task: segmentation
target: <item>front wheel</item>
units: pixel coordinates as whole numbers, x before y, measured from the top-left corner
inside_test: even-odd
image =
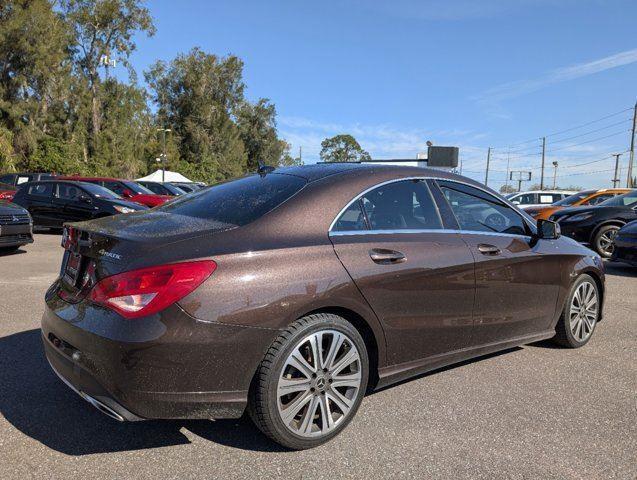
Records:
[[[599,318],[600,308],[600,296],[598,286],[592,277],[586,274],[582,274],[574,283],[571,289],[561,317],[556,326],[556,335],[553,339],[561,345],[570,348],[578,348],[584,345],[590,340]]]
[[[620,227],[616,225],[607,225],[602,227],[596,232],[593,243],[593,247],[598,254],[604,258],[610,258],[612,255],[615,247],[614,243],[617,233],[620,229]]]
[[[260,365],[252,386],[248,411],[254,422],[261,431],[283,446],[297,450],[311,448],[326,442],[341,432],[353,418],[365,393],[368,377],[368,356],[364,341],[358,331],[348,322],[339,316],[331,314],[313,314],[300,319],[288,327],[271,346]]]

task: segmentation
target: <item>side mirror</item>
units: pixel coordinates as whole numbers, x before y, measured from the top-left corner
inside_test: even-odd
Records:
[[[133,192],[132,191],[128,189],[124,189],[122,193],[123,193],[123,196],[129,198],[133,196]]]
[[[511,203],[515,205],[519,205],[521,203],[517,200],[513,200]]]
[[[542,239],[546,239],[553,240],[558,238],[561,236],[561,232],[559,224],[555,222],[549,220],[539,219],[537,223],[538,237]]]
[[[83,194],[81,194],[78,198],[80,202],[87,203],[92,203],[92,200],[90,196]]]

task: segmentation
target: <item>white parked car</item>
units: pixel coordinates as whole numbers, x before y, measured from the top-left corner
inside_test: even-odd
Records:
[[[522,208],[546,206],[561,200],[575,193],[574,191],[552,190],[547,190],[541,191],[531,191],[521,192],[514,194],[508,198],[510,202]]]

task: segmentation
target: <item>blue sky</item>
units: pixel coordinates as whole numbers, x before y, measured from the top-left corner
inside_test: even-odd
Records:
[[[539,141],[524,142],[616,114],[598,122],[547,138],[547,163],[559,161],[558,184],[609,187],[614,160],[605,156],[628,149],[631,111],[637,97],[637,3],[633,0],[448,0],[394,1],[349,0],[314,2],[284,1],[160,1],[147,2],[158,28],[153,38],[140,38],[132,62],[140,73],[158,58],[168,59],[195,46],[219,55],[234,54],[244,59],[248,98],[269,97],[277,105],[279,134],[292,144],[294,153],[302,146],[305,163],[317,162],[321,139],[339,133],[352,133],[374,158],[413,158],[429,139],[439,145],[459,145],[465,174],[483,180],[487,146],[495,146],[489,185],[498,188],[505,179],[507,145],[512,145],[511,168],[540,168]],[[623,156],[624,170],[628,155]]]

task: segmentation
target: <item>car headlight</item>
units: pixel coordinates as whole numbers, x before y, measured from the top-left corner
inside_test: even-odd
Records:
[[[580,213],[567,218],[566,221],[571,222],[576,222],[586,220],[592,217],[594,215],[591,213]]]
[[[132,208],[127,207],[118,205],[115,205],[114,208],[117,212],[125,214],[135,212],[136,210]]]

